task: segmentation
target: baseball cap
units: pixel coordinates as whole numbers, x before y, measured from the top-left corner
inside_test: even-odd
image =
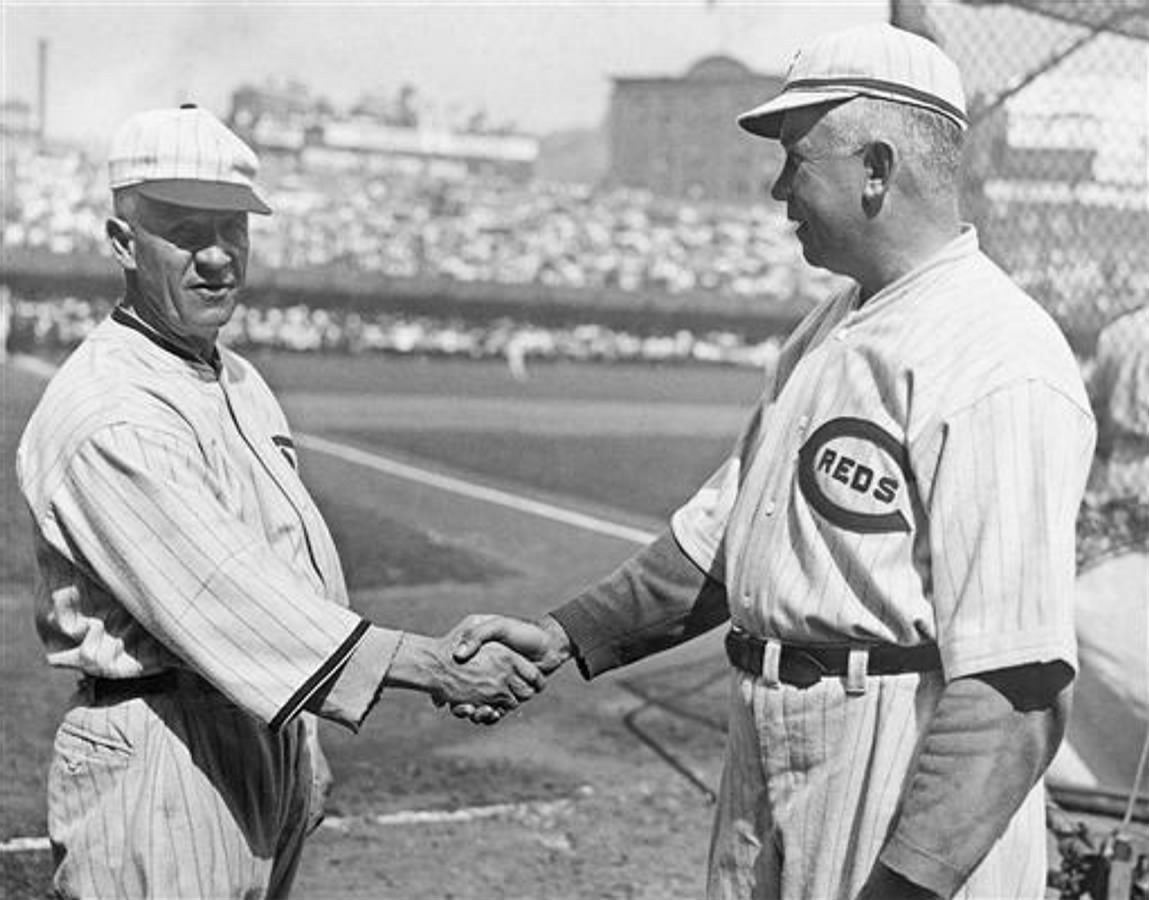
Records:
[[[108,164],[111,189],[135,186],[139,192],[155,200],[197,209],[230,210],[269,214],[272,210],[255,191],[254,180],[260,164],[253,150],[211,113],[193,104],[185,104],[177,108],[150,110],[136,114],[123,124],[112,140]]]
[[[936,44],[915,34],[884,23],[878,23],[849,29],[819,38],[797,52],[791,62],[780,94],[767,102],[740,115],[737,121],[742,128],[758,136],[778,139],[783,115],[788,110],[864,96],[919,106],[947,116],[964,129],[968,124],[964,92],[958,67]]]

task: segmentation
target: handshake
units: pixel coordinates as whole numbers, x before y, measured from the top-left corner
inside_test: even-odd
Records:
[[[407,633],[393,661],[386,680],[393,685],[428,692],[436,706],[448,706],[453,714],[477,724],[495,724],[506,714],[544,689],[546,678],[570,658],[573,652],[569,638],[559,623],[549,616],[535,622],[497,615],[469,615],[440,639]]]

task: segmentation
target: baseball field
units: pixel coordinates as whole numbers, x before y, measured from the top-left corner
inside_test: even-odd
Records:
[[[473,610],[535,615],[609,570],[637,547],[721,460],[761,385],[761,373],[748,369],[539,364],[520,382],[500,363],[273,354],[256,360],[282,399],[300,444],[302,470],[338,541],[356,608],[377,623],[437,634]],[[310,841],[294,895],[304,898],[636,898],[693,900],[701,895],[711,806],[707,791],[716,787],[723,741],[724,679],[717,634],[586,686],[572,667],[556,676],[543,696],[492,729],[454,720],[419,696],[386,694],[359,735],[325,726],[325,742],[336,779],[328,819]],[[43,897],[50,861],[45,838],[44,782],[54,728],[75,680],[44,664],[32,620],[33,568],[24,512],[12,470],[17,437],[45,382],[44,365],[17,357],[3,365],[0,632],[0,896]]]

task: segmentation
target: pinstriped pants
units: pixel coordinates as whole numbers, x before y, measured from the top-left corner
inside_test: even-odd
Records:
[[[760,679],[736,671],[732,677],[727,751],[710,850],[708,889],[709,900],[848,900],[856,896],[874,864],[897,812],[920,741],[943,686],[940,673],[866,677],[864,695],[847,695],[843,679],[829,678],[806,690],[785,686],[769,687]],[[1002,837],[955,896],[961,900],[1040,900],[1045,896],[1046,846],[1043,785],[1036,785]]]
[[[298,864],[306,831],[312,768],[299,720],[277,735],[213,691],[205,689],[139,697],[104,706],[91,706],[80,691],[57,733],[48,784],[49,833],[55,860],[54,890],[59,898],[197,898],[280,898],[288,895]]]

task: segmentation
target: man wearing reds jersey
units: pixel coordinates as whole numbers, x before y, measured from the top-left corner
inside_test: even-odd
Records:
[[[780,141],[787,157],[770,193],[787,208],[808,262],[852,278],[851,286],[817,306],[789,337],[773,377],[726,463],[672,518],[667,532],[609,576],[535,623],[496,616],[465,621],[459,659],[491,639],[517,647],[549,673],[573,657],[586,679],[683,642],[728,621],[726,647],[731,666],[727,753],[709,854],[708,897],[836,900],[956,897],[1031,898],[1043,896],[1046,871],[1042,776],[1063,735],[1076,663],[1073,619],[1074,521],[1090,465],[1096,431],[1075,359],[1053,321],[979,250],[975,231],[958,217],[958,167],[967,113],[958,69],[937,46],[911,33],[880,24],[828,35],[796,54],[780,94],[738,119],[754,135]],[[499,712],[459,704],[456,714],[496,718]]]
[[[124,300],[74,353],[51,381],[25,430],[18,453],[19,482],[32,514],[38,567],[37,624],[50,664],[76,670],[83,678],[56,737],[49,777],[49,830],[55,861],[55,897],[286,897],[306,835],[318,823],[329,778],[316,736],[315,715],[357,730],[388,686],[428,692],[436,702],[510,709],[543,687],[538,667],[505,647],[472,665],[452,660],[453,635],[436,639],[377,627],[351,611],[336,548],[300,477],[288,425],[271,391],[250,364],[215,342],[233,312],[248,267],[248,214],[271,212],[253,188],[258,161],[251,149],[206,110],[185,107],[140,113],[127,122],[113,141],[108,165],[115,209],[106,231],[125,276]]]

